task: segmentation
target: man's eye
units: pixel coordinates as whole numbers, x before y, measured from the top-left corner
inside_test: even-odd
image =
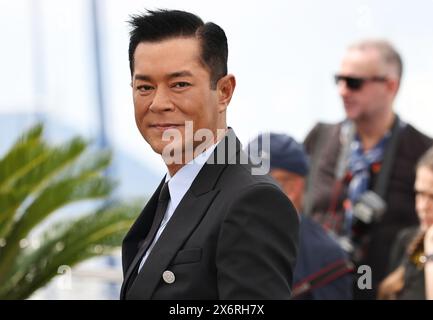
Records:
[[[192,84],[185,82],[179,82],[175,83],[172,87],[177,88],[184,88],[189,86]]]
[[[141,86],[137,86],[137,90],[141,92],[147,92],[153,89],[153,87],[148,85],[139,85]]]

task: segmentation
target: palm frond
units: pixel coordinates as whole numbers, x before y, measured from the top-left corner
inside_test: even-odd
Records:
[[[61,265],[71,266],[90,257],[103,254],[119,246],[124,235],[129,228],[139,211],[138,206],[130,206],[108,203],[102,208],[72,221],[64,221],[47,227],[39,240],[41,245],[37,248],[21,246],[22,241],[31,238],[32,232],[44,221],[59,209],[69,204],[87,199],[106,198],[114,188],[114,182],[105,177],[103,173],[111,161],[111,153],[107,151],[86,152],[89,144],[81,138],[77,137],[57,147],[50,146],[42,137],[43,129],[42,125],[36,125],[21,136],[0,161],[0,299],[14,298],[18,299],[25,298],[52,279]]]
[[[44,244],[37,249],[26,250],[18,260],[14,275],[9,276],[9,282],[0,292],[0,299],[22,299],[27,297],[38,288],[42,286],[58,274],[59,267],[65,265],[71,267],[83,260],[98,255],[108,253],[120,245],[124,235],[136,217],[138,210],[138,206],[118,205],[99,210],[96,214],[87,215],[66,224],[58,225],[43,234],[40,241]]]
[[[18,177],[26,171],[30,161],[37,159],[46,152],[47,147],[43,141],[41,141],[41,137],[43,129],[41,125],[37,125],[29,130],[21,136],[0,161],[0,191],[8,184],[11,179]]]
[[[37,191],[36,188],[54,176],[64,168],[74,162],[77,157],[80,156],[87,146],[87,143],[82,139],[78,137],[59,147],[49,149],[46,153],[43,159],[38,162],[30,161],[28,165],[29,169],[26,173],[14,181],[10,185],[11,188],[24,190],[29,193],[32,192]]]
[[[46,218],[57,209],[62,207],[70,203],[82,200],[99,198],[107,196],[112,190],[115,185],[105,177],[90,176],[90,177],[66,179],[62,181],[56,182],[49,186],[41,192],[28,207],[22,216],[14,225],[6,239],[8,245],[1,250],[0,259],[0,283],[11,268],[11,262],[19,250],[19,242],[26,237],[33,227]]]
[[[15,174],[10,174],[7,179],[8,183],[3,183],[3,187],[0,190],[0,212],[2,213],[0,217],[0,238],[6,238],[14,219],[16,216],[16,212],[25,199],[30,196],[40,188],[50,182],[50,178],[73,162],[86,148],[86,143],[80,138],[74,138],[63,146],[55,148],[44,147],[44,151],[35,158],[27,160],[27,164],[20,166],[20,170],[16,170]],[[3,162],[5,170],[13,165],[9,163],[12,159]],[[24,146],[30,149],[36,146]]]

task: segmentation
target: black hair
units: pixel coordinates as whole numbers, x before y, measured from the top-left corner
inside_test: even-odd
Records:
[[[222,28],[212,22],[204,23],[201,18],[191,13],[177,10],[165,10],[161,9],[155,11],[149,10],[144,14],[135,15],[131,16],[130,24],[132,28],[130,32],[129,57],[131,76],[133,75],[134,67],[134,53],[139,43],[144,42],[156,42],[177,37],[195,37],[200,40],[201,46],[201,62],[209,69],[211,84],[211,88],[216,88],[216,84],[219,79],[227,74],[227,69],[228,49],[226,36]]]

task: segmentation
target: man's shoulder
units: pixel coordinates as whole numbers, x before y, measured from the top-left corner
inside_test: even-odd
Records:
[[[433,143],[433,139],[410,124],[406,124],[402,132],[402,137],[407,140],[414,142],[416,142],[425,146],[431,146]]]
[[[320,274],[341,264],[348,263],[348,256],[333,238],[318,224],[311,219],[303,215],[300,224],[299,249],[298,264],[295,273],[295,282],[300,281],[308,277],[309,278],[315,275]]]
[[[301,241],[305,242],[308,248],[317,255],[317,251],[325,254],[323,255],[328,258],[346,258],[346,256],[344,252],[338,244],[324,229],[324,228],[310,218],[306,216],[302,216],[300,227],[300,233]],[[329,255],[331,252],[331,257]]]
[[[343,121],[339,121],[341,122],[333,123],[321,122],[317,122],[309,132],[304,140],[304,146],[308,154],[312,154],[313,151],[316,147],[318,142],[321,137],[329,141],[340,141],[337,139],[326,139],[327,136],[332,137],[339,134]]]
[[[399,139],[399,146],[397,150],[397,154],[412,161],[417,161],[422,154],[433,145],[433,141],[432,138],[423,133],[411,125],[410,124],[406,124],[401,132]]]
[[[251,169],[254,168],[250,165],[240,164],[229,164],[219,178],[216,188],[219,189],[219,198],[223,200],[225,204],[229,206],[233,204],[246,203],[254,203],[259,206],[273,206],[285,205],[289,211],[290,201],[276,181],[267,174],[263,175],[257,175],[252,173]]]
[[[263,173],[258,174],[254,169],[258,169],[249,163],[243,164],[237,163],[239,164],[229,164],[226,169],[223,173],[220,179],[222,183],[230,184],[234,188],[249,188],[258,185],[265,185],[276,186],[280,189],[275,180],[270,177],[268,173],[264,174]]]

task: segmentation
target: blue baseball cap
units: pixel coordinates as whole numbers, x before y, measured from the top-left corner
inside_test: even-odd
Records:
[[[251,156],[259,156],[259,158],[270,158],[270,168],[273,169],[277,168],[286,170],[290,172],[295,173],[301,176],[307,176],[309,169],[309,159],[302,144],[298,143],[295,139],[285,134],[269,133],[265,133],[257,137],[248,144],[248,149]],[[267,139],[269,136],[269,150],[263,150],[263,146],[267,147],[267,143],[263,143],[263,138]]]

